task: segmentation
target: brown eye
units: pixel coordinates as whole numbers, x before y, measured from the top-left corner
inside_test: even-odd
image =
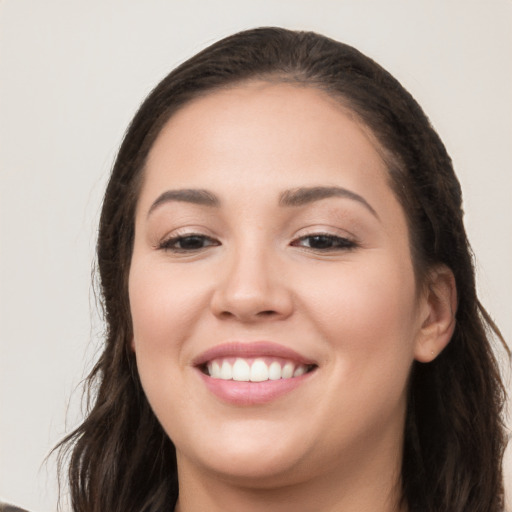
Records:
[[[319,251],[324,251],[350,249],[356,247],[356,244],[352,241],[346,238],[336,236],[327,234],[315,234],[302,237],[296,241],[293,242],[292,245]]]
[[[173,237],[164,241],[159,247],[160,249],[178,252],[189,252],[198,251],[208,247],[220,245],[218,241],[204,235],[190,234],[192,235]]]

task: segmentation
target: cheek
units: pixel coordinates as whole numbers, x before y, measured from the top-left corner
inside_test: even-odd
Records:
[[[392,418],[401,420],[404,407],[408,378],[414,357],[415,319],[415,290],[412,270],[400,268],[382,261],[376,264],[370,261],[368,265],[355,267],[339,273],[333,280],[334,273],[329,273],[330,279],[323,280],[326,284],[322,293],[317,293],[312,313],[317,330],[321,332],[324,342],[331,350],[332,360],[328,361],[331,378],[327,386],[325,396],[335,401],[335,405],[326,398],[323,408],[327,418],[334,410],[353,412],[332,426],[334,437],[348,431],[360,431],[362,425],[369,428],[368,432],[379,432],[379,427],[372,431],[372,426],[387,425]]]
[[[129,286],[130,306],[132,317],[134,336],[134,348],[138,356],[158,358],[161,354],[177,352],[183,343],[190,335],[197,323],[197,319],[205,307],[205,283],[200,280],[199,276],[184,272],[170,272],[166,266],[165,261],[160,264],[153,262],[146,264],[140,260],[135,261],[130,271]]]
[[[130,272],[129,285],[130,306],[132,317],[134,338],[133,343],[139,376],[147,398],[160,422],[172,438],[181,427],[178,420],[193,400],[194,396],[189,396],[189,390],[183,381],[183,370],[187,365],[183,348],[191,337],[200,322],[199,318],[205,307],[205,285],[187,273],[171,273],[167,265],[153,262],[145,263],[143,258],[134,259]]]
[[[401,267],[396,264],[396,259],[379,258],[377,253],[374,258],[370,258],[363,263],[348,265],[336,273],[327,269],[324,275],[316,275],[315,286],[309,286],[315,291],[309,295],[312,315],[317,328],[323,332],[323,338],[337,350],[338,354],[348,364],[356,368],[370,365],[373,361],[380,367],[384,367],[384,362],[390,368],[412,363],[416,324],[415,295],[415,283],[411,265],[405,264]]]

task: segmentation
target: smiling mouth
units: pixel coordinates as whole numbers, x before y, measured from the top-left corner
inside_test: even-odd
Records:
[[[195,368],[206,388],[222,402],[237,407],[242,407],[268,404],[291,393],[296,389],[307,383],[319,367],[316,361],[295,351],[289,347],[271,342],[263,341],[251,342],[229,342],[215,346],[200,354],[191,361],[191,366]]]
[[[316,364],[304,364],[296,361],[275,357],[220,357],[209,361],[201,366],[201,371],[213,379],[228,381],[249,382],[259,382],[285,380],[297,378],[307,373],[311,372],[316,368]]]

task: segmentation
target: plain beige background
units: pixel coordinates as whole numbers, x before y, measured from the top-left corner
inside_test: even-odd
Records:
[[[275,0],[263,1],[223,0],[0,0],[0,485],[0,496],[38,512],[52,512],[56,507],[55,462],[40,466],[51,447],[79,418],[80,392],[73,392],[94,359],[103,330],[95,310],[90,277],[101,196],[117,147],[129,120],[143,97],[171,68],[216,39],[239,30],[265,24],[315,30],[353,45],[379,61],[406,86],[423,106],[448,147],[463,186],[468,231],[476,254],[480,294],[508,340],[512,340],[512,49],[512,0],[437,0]],[[512,496],[512,463],[509,449],[506,469],[508,494]]]

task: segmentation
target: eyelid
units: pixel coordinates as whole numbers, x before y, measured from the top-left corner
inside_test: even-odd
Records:
[[[195,253],[207,249],[208,247],[212,247],[220,245],[216,240],[206,236],[202,235],[198,235],[190,234],[191,235],[180,236],[176,236],[165,239],[160,243],[158,249],[169,251],[177,253]],[[186,240],[188,238],[194,238],[203,239],[204,241],[213,242],[206,245],[200,247],[194,248],[173,247],[173,244],[176,244],[182,240]]]
[[[323,251],[327,251],[346,250],[355,248],[358,244],[352,239],[347,237],[337,235],[333,235],[328,233],[311,233],[313,234],[304,235],[293,240],[291,244],[293,246],[297,246],[306,248],[312,250]],[[308,239],[312,239],[315,238],[319,239],[322,238],[333,243],[337,244],[332,247],[328,247],[324,248],[303,246],[298,243],[299,242],[304,241]]]
[[[324,224],[313,224],[311,225],[305,226],[300,229],[296,230],[293,235],[293,239],[303,238],[309,236],[320,236],[318,235],[344,238],[349,239],[355,242],[357,239],[356,235],[351,232],[341,228],[337,226]]]
[[[295,233],[289,245],[310,252],[327,254],[328,253],[337,253],[350,251],[361,247],[361,243],[357,237],[351,233],[344,230],[336,226],[328,225],[310,225],[302,228]],[[333,245],[325,247],[306,245],[302,243],[308,239],[312,239],[314,237],[325,238],[324,242],[330,240]]]
[[[192,236],[202,236],[214,239],[218,237],[209,229],[205,226],[201,225],[196,225],[190,224],[175,228],[165,232],[162,236],[159,236],[159,241],[167,239],[183,237]]]
[[[216,236],[212,235],[208,230],[202,227],[191,226],[189,227],[184,227],[176,229],[158,239],[154,246],[155,249],[160,250],[167,250],[175,252],[196,252],[207,248],[208,247],[222,245]],[[182,239],[192,238],[193,237],[201,238],[211,242],[207,246],[196,249],[183,249],[170,247],[172,244],[177,242]]]

